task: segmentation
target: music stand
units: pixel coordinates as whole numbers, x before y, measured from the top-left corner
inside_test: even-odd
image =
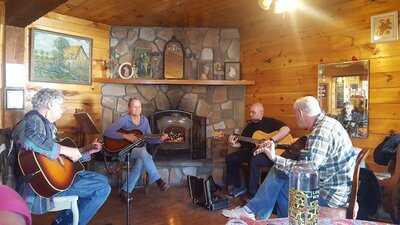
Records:
[[[91,117],[87,112],[78,112],[73,114],[78,123],[80,127],[80,136],[81,146],[84,146],[86,141],[86,135],[89,135],[100,134],[99,130],[97,128],[94,123],[94,122]]]

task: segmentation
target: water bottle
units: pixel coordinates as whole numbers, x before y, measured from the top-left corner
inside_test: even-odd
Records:
[[[307,161],[298,161],[293,167],[289,175],[289,205],[288,209],[289,225],[318,225],[319,207],[318,201],[319,197],[319,180],[317,171],[312,166],[311,162]]]

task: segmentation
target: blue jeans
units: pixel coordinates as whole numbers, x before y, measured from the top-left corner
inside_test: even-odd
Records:
[[[122,187],[122,190],[128,192],[132,192],[138,180],[141,175],[143,170],[144,170],[148,173],[149,179],[150,184],[153,183],[159,179],[160,179],[160,176],[157,169],[155,165],[152,157],[147,151],[145,147],[141,147],[139,148],[135,148],[132,152],[131,157],[131,161],[136,160],[129,174],[129,183],[127,178]]]
[[[79,225],[85,225],[89,223],[89,222],[104,203],[111,191],[111,188],[108,182],[108,178],[103,175],[95,172],[89,171],[83,171],[76,176],[73,183],[70,188],[65,191],[59,193],[54,196],[65,196],[78,195]],[[56,219],[57,223],[59,221],[61,222],[57,224],[72,224],[72,215],[69,209],[60,213]]]
[[[279,218],[284,217],[288,217],[288,199],[289,181],[289,177],[285,174],[274,167],[272,167],[267,176],[262,184],[259,188],[254,197],[248,202],[246,206],[257,216],[261,219],[269,218],[276,203],[277,209],[277,215]],[[326,200],[319,198],[319,206],[328,206]]]

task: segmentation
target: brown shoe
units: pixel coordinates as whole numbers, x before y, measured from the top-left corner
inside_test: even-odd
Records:
[[[166,191],[171,187],[161,179],[160,178],[157,182],[158,188],[159,186],[160,191]]]
[[[126,203],[128,199],[128,192],[121,190],[119,195],[121,202],[122,202]],[[129,201],[132,201],[133,200],[133,196],[131,192],[129,195]]]

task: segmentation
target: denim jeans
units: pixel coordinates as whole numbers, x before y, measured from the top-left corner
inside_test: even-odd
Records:
[[[287,217],[288,213],[288,187],[289,183],[288,176],[274,168],[273,166],[270,170],[267,176],[262,184],[259,188],[254,197],[248,202],[246,206],[255,214],[262,219],[269,218],[276,203],[278,208],[277,209],[278,217]]]
[[[277,206],[277,215],[279,218],[284,217],[288,217],[288,200],[289,182],[289,178],[287,175],[273,167],[269,172],[267,176],[262,184],[259,188],[254,197],[248,202],[246,206],[257,216],[261,219],[269,218],[275,205]],[[319,206],[328,206],[325,199],[319,198]]]
[[[159,179],[160,179],[160,176],[157,169],[155,165],[152,157],[147,151],[145,147],[141,147],[139,148],[135,148],[132,152],[131,157],[131,161],[136,160],[134,164],[132,169],[130,170],[129,177],[124,183],[122,187],[122,190],[128,192],[132,192],[138,180],[141,175],[143,170],[145,170],[148,174],[150,183],[153,183]]]
[[[79,225],[85,225],[89,223],[89,222],[104,203],[111,191],[111,188],[108,182],[108,178],[103,175],[95,172],[89,171],[83,171],[76,176],[74,181],[70,188],[65,191],[59,193],[55,196],[65,196],[78,195]],[[69,209],[61,212],[56,219],[56,224],[61,224],[63,225],[72,224],[72,215]]]
[[[226,158],[227,172],[227,177],[226,179],[227,185],[232,185],[237,188],[243,187],[241,180],[240,171],[241,163],[245,162],[249,163],[250,174],[248,187],[250,195],[254,195],[256,192],[258,187],[259,181],[261,175],[260,170],[263,167],[268,167],[273,165],[273,162],[267,158],[266,154],[259,154],[255,156],[252,155],[252,150],[241,150],[228,154]]]

